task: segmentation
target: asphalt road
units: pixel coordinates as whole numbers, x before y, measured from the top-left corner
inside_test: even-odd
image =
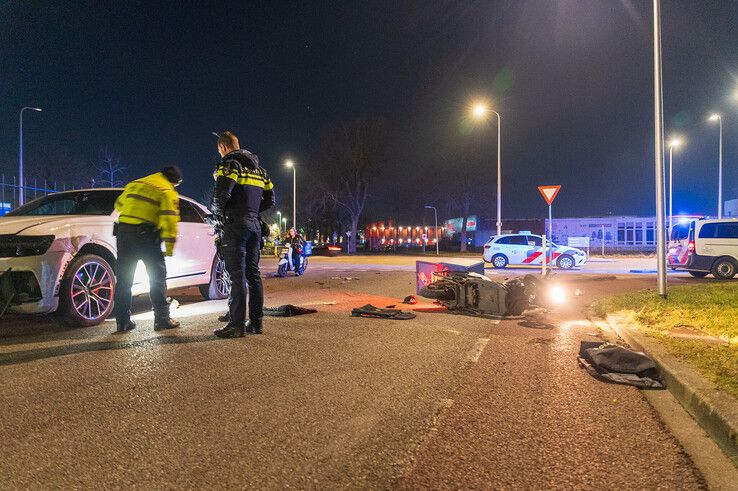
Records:
[[[258,488],[262,489],[431,488],[702,488],[702,479],[637,389],[596,382],[577,367],[575,357],[580,339],[590,339],[594,329],[581,318],[580,307],[606,292],[650,286],[652,278],[591,281],[591,277],[565,276],[585,291],[566,310],[541,318],[503,322],[422,311],[415,320],[403,321],[351,318],[349,309],[365,304],[390,305],[414,291],[414,275],[408,271],[408,258],[392,258],[378,266],[370,261],[316,258],[305,277],[266,278],[267,306],[291,303],[317,308],[319,313],[293,318],[268,318],[264,335],[220,341],[211,334],[226,302],[199,302],[193,290],[173,293],[182,304],[175,313],[184,327],[169,333],[154,333],[144,299],[139,299],[138,330],[123,336],[112,335],[113,322],[89,329],[64,329],[43,318],[5,318],[0,326],[0,472],[3,488]],[[270,259],[264,261],[265,274],[272,270]]]

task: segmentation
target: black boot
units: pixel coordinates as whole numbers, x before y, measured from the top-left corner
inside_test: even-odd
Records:
[[[114,334],[120,334],[128,332],[133,330],[136,328],[136,324],[129,320],[125,322],[121,322],[117,323],[117,329]]]
[[[214,335],[221,338],[231,338],[242,337],[244,336],[245,326],[236,326],[226,325],[225,327],[218,329],[214,330]]]
[[[168,317],[166,318],[155,319],[154,328],[155,331],[166,330],[172,329],[180,327],[180,323]]]
[[[230,322],[230,314],[231,313],[227,312],[226,313],[219,316],[218,319],[219,322],[223,322],[227,323]]]
[[[246,324],[246,331],[252,334],[262,334],[262,321],[263,320],[260,319],[256,320],[249,320]]]

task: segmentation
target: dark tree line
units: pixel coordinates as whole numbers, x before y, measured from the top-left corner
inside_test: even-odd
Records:
[[[371,197],[377,174],[386,163],[388,132],[386,124],[382,120],[356,119],[351,121],[340,123],[324,131],[309,167],[310,188],[302,200],[301,214],[304,223],[309,223],[315,229],[337,230],[344,231],[348,244],[347,251],[352,254],[356,249],[355,244],[364,211]]]
[[[370,221],[393,217],[398,225],[423,222],[431,225],[424,205],[435,205],[439,211],[439,221],[451,217],[464,217],[461,233],[461,249],[466,250],[466,217],[476,214],[488,215],[494,203],[494,179],[492,167],[476,138],[461,139],[450,154],[440,157],[441,165],[393,162],[388,152],[390,134],[387,124],[381,120],[364,118],[345,122],[326,129],[302,173],[303,185],[299,193],[298,220],[307,233],[337,231],[349,239],[349,252],[355,252],[355,240],[359,231]],[[397,173],[409,174],[417,177],[398,184]]]

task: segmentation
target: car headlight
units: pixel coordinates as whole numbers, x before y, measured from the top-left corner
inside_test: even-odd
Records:
[[[0,235],[0,257],[14,257],[35,256],[44,254],[49,248],[55,239],[54,235],[34,236],[10,235]]]

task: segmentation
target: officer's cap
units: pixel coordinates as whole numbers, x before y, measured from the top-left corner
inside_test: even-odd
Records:
[[[183,179],[183,175],[179,167],[175,165],[169,166],[163,168],[161,172],[170,182],[176,186],[180,184]]]

